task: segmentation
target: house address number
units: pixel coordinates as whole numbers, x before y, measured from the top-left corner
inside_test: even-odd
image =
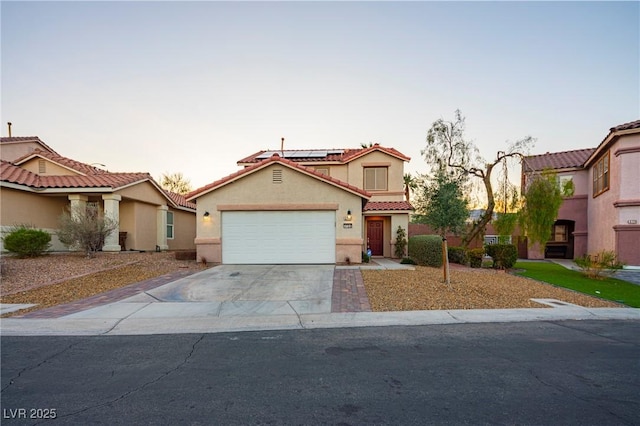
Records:
[[[352,223],[343,223],[343,228],[346,229],[351,229],[353,225]]]

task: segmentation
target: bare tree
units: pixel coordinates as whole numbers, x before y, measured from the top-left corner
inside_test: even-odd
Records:
[[[164,172],[161,177],[161,186],[165,189],[175,193],[182,194],[182,195],[186,194],[192,190],[192,188],[189,180],[185,178],[181,172],[171,173]]]
[[[495,201],[491,178],[494,167],[502,162],[512,158],[521,158],[535,140],[528,136],[509,145],[505,151],[498,151],[495,159],[491,161],[485,161],[481,156],[478,149],[473,142],[466,140],[464,136],[465,120],[460,111],[456,109],[454,121],[439,119],[434,122],[428,132],[426,140],[427,144],[425,149],[421,153],[427,162],[435,167],[444,166],[454,177],[458,177],[462,181],[466,178],[474,177],[482,180],[486,193],[487,200],[486,208],[479,221],[474,223],[470,229],[463,237],[461,246],[466,247],[475,238],[483,234],[486,226],[491,220],[495,205]]]
[[[68,208],[59,218],[59,227],[57,234],[60,241],[68,247],[76,247],[85,251],[88,258],[92,257],[97,250],[101,249],[107,236],[118,229],[118,222],[101,214],[97,204],[87,204],[85,208]]]

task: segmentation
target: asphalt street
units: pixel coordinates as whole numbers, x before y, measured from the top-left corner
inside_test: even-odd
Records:
[[[640,424],[640,321],[595,320],[384,327],[135,336],[99,336],[1,337],[2,424],[107,424],[202,425],[267,424],[410,424],[629,425]]]

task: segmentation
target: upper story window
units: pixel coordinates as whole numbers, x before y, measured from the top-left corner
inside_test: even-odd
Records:
[[[593,177],[593,196],[594,198],[601,194],[609,189],[609,184],[610,176],[609,178],[610,156],[608,150],[594,165],[592,169]]]
[[[174,237],[174,213],[169,211],[166,213],[167,221],[167,239],[173,239]]]
[[[364,189],[368,191],[380,191],[387,190],[388,186],[388,167],[369,167],[364,169]]]

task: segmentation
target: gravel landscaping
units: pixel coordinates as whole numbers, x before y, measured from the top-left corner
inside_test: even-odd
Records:
[[[549,307],[533,302],[529,298],[552,298],[587,307],[623,307],[618,304],[499,271],[481,269],[453,268],[451,272],[451,286],[444,285],[441,269],[417,266],[414,270],[362,270],[363,278],[368,297],[373,311],[522,308],[544,308]],[[204,266],[193,261],[176,260],[173,252],[154,253],[123,252],[119,253],[99,253],[89,260],[81,253],[52,254],[32,259],[19,259],[8,256],[3,257],[4,267],[0,288],[0,302],[5,303],[33,303],[39,305],[29,310],[35,310],[70,302],[178,270],[201,270]]]
[[[460,269],[456,268],[451,270],[451,285],[447,286],[443,280],[442,269],[417,266],[414,271],[408,270],[362,270],[366,290],[373,311],[439,310],[464,309],[549,308],[549,306],[533,302],[530,298],[551,298],[586,307],[624,307],[618,304],[529,279],[512,275],[503,271],[480,269]]]
[[[122,252],[120,253],[98,253],[95,257],[88,259],[81,253],[70,253],[52,254],[35,258],[20,259],[7,256],[3,258],[4,267],[0,288],[0,303],[33,303],[39,305],[29,310],[40,309],[81,299],[178,270],[201,270],[204,266],[192,261],[175,260],[175,253],[169,252],[156,253]],[[23,309],[20,314],[29,312]]]

